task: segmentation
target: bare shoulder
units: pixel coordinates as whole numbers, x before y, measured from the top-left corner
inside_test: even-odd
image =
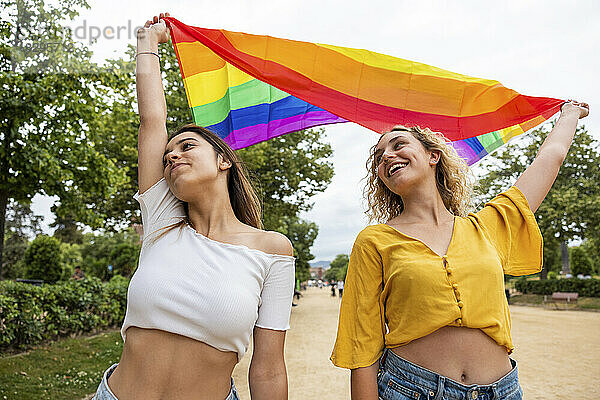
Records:
[[[289,239],[284,235],[278,232],[272,231],[261,231],[260,244],[261,250],[267,253],[280,255],[293,256],[293,247]]]
[[[245,242],[248,243],[248,247],[270,254],[293,256],[293,248],[289,239],[284,235],[278,232],[272,231],[266,231],[254,228],[252,228],[245,234],[246,238]]]

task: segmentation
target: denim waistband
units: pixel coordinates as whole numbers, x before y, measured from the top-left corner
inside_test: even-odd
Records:
[[[117,398],[111,390],[108,385],[108,380],[118,365],[118,363],[115,363],[104,372],[102,380],[95,395],[92,400],[118,400]],[[231,378],[231,387],[230,391],[225,400],[240,400],[237,394],[237,390],[234,383],[233,378]]]
[[[508,397],[512,394],[520,389],[518,378],[517,362],[510,359],[513,368],[504,376],[491,384],[483,385],[465,385],[410,362],[397,355],[389,349],[385,349],[381,361],[381,367],[382,371],[395,375],[402,379],[406,379],[410,381],[414,384],[426,388],[429,392],[429,398],[434,399],[448,398],[458,400],[469,399],[467,400],[476,399],[482,395],[487,394],[488,398],[497,399],[502,399]]]

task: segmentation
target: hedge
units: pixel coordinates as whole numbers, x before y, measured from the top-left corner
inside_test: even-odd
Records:
[[[11,281],[0,282],[0,348],[21,348],[68,335],[84,333],[120,324],[125,315],[128,280],[122,277],[117,277],[106,284],[95,278],[90,278],[79,281],[70,281],[37,286]]]
[[[578,278],[562,279],[534,280],[527,280],[522,278],[515,281],[515,288],[524,294],[537,294],[550,295],[555,292],[577,292],[580,296],[591,297],[600,297],[600,279],[576,279]]]

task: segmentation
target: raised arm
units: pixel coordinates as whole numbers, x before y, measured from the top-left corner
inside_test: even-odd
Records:
[[[535,212],[540,205],[552,186],[558,174],[560,168],[565,159],[572,142],[577,126],[578,119],[586,117],[589,112],[589,106],[585,103],[581,103],[570,101],[564,104],[561,108],[561,114],[555,126],[541,146],[536,157],[532,163],[517,180],[515,185],[525,196],[529,204],[532,211]]]
[[[162,178],[164,169],[162,160],[167,142],[166,119],[166,105],[161,78],[160,64],[158,54],[158,47],[160,43],[167,43],[170,38],[168,29],[162,18],[170,14],[162,14],[154,16],[152,20],[148,20],[143,28],[137,31],[136,72],[136,87],[140,124],[138,138],[138,186],[141,194]]]

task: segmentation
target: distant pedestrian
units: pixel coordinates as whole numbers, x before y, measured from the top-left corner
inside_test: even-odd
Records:
[[[337,288],[339,293],[339,297],[342,298],[344,287],[344,282],[345,281],[341,280],[337,282]]]
[[[336,295],[336,286],[335,282],[331,281],[333,282],[330,282],[331,292],[332,297],[335,297]]]
[[[85,274],[79,266],[78,266],[74,268],[76,269],[75,270],[71,277],[71,279],[79,281],[78,280],[86,279],[85,278]]]

